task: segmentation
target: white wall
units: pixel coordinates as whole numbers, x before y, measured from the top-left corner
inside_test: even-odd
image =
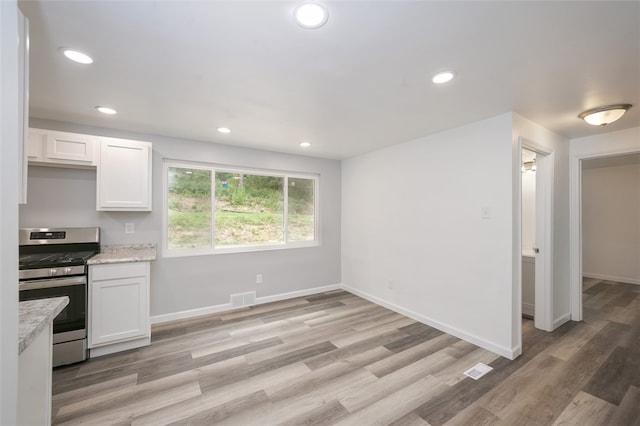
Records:
[[[152,213],[138,212],[95,212],[95,171],[30,166],[28,204],[20,209],[20,223],[21,227],[40,226],[101,226],[103,244],[147,242],[157,243],[160,255],[162,220],[162,158],[289,171],[315,173],[320,175],[320,193],[321,247],[171,258],[159,257],[156,262],[152,262],[151,313],[158,318],[171,319],[175,313],[228,304],[230,294],[256,290],[258,298],[297,292],[340,283],[340,211],[341,193],[340,162],[336,161],[225,146],[202,142],[183,140],[32,119],[32,127],[152,141],[153,145],[153,209]],[[124,234],[125,222],[134,222],[136,234]],[[263,284],[255,285],[255,276],[260,272],[263,276]]]
[[[606,279],[622,282],[640,284],[640,163],[610,167],[587,168],[582,171],[582,189],[583,275],[595,278]]]
[[[2,0],[0,4],[0,177],[0,360],[0,425],[12,425],[16,423],[17,405],[17,378],[18,356],[17,344],[18,338],[18,236],[17,232],[18,220],[18,66],[17,26],[18,20],[16,1],[12,0]]]
[[[512,114],[506,114],[343,161],[342,225],[343,283],[356,292],[441,329],[508,357],[514,356],[512,309],[512,260],[513,256],[512,201]],[[483,207],[489,207],[491,218],[480,218]],[[520,247],[516,255],[520,262]],[[394,280],[390,289],[389,280]]]

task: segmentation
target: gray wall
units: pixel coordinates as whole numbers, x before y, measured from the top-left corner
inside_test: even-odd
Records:
[[[636,284],[640,284],[640,163],[592,168],[584,167],[582,173],[582,220],[583,276]]]
[[[341,283],[340,217],[341,207],[341,166],[339,161],[253,150],[203,142],[148,135],[35,119],[31,119],[31,127],[149,141],[153,143],[153,212],[97,212],[95,207],[96,171],[33,166],[29,166],[28,203],[20,209],[20,227],[51,226],[101,226],[103,244],[140,243],[152,242],[158,245],[158,260],[151,263],[151,316],[169,314],[228,303],[230,294],[257,290],[257,297],[271,296]],[[320,233],[321,245],[317,247],[172,258],[161,257],[162,225],[162,163],[164,158],[275,170],[320,174]],[[124,225],[133,221],[136,230],[135,234],[124,234]],[[263,284],[255,285],[255,276],[258,272],[263,275]]]

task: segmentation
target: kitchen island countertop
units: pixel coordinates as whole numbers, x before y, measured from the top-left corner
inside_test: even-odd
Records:
[[[105,245],[101,247],[101,252],[87,261],[87,265],[109,264],[116,263],[139,262],[143,262],[156,260],[156,245],[151,243],[152,244],[133,244],[111,245]]]
[[[31,343],[47,326],[69,303],[69,298],[65,296],[63,297],[58,297],[24,301],[19,303],[19,326],[18,353],[21,354]]]

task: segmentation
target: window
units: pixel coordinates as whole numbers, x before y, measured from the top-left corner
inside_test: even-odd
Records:
[[[271,249],[317,245],[317,176],[266,172],[254,170],[242,170],[174,162],[165,162],[164,168],[165,182],[165,225],[163,234],[165,251],[168,256]]]

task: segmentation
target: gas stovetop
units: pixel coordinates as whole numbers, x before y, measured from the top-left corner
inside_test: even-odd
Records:
[[[61,267],[68,266],[84,265],[88,259],[94,256],[98,252],[94,251],[80,251],[78,252],[50,253],[24,254],[19,257],[19,269],[21,270],[43,268]]]
[[[86,263],[91,257],[100,252],[100,228],[21,228],[19,234],[19,281],[55,277],[79,275],[86,274]]]

